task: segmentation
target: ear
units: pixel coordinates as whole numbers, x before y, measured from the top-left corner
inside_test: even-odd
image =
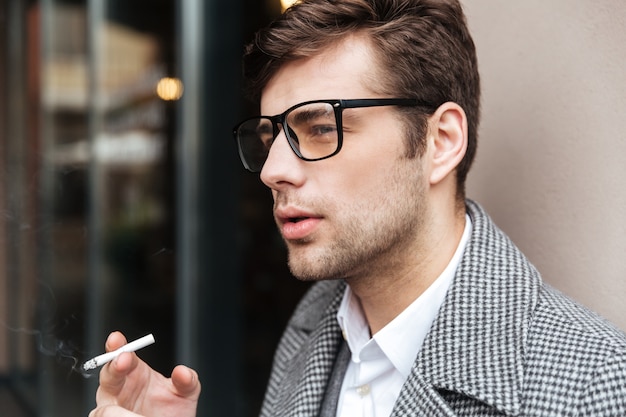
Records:
[[[458,104],[451,102],[446,102],[440,106],[437,110],[430,118],[429,128],[432,142],[431,157],[430,184],[434,185],[439,183],[447,177],[450,173],[454,171],[463,158],[467,148],[467,118],[465,112]]]

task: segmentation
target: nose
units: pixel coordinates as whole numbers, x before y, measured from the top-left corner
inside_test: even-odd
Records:
[[[303,167],[304,161],[299,158],[293,151],[290,146],[283,130],[282,129],[274,141],[269,151],[268,156],[262,169],[260,175],[262,182],[271,189],[276,190],[291,186],[299,186],[304,182]]]

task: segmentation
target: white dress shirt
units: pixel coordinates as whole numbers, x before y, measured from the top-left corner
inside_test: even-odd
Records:
[[[408,377],[413,364],[427,334],[441,306],[452,281],[471,233],[472,226],[470,218],[467,214],[463,235],[451,260],[440,276],[414,301],[394,319],[372,337],[358,299],[347,286],[337,316],[338,321],[351,352],[351,360],[346,371],[338,402],[337,417],[389,417],[404,382]]]

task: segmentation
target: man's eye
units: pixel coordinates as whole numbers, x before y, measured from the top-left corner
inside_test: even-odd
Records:
[[[315,125],[311,127],[310,131],[312,135],[321,136],[332,134],[336,134],[336,127],[333,125]]]

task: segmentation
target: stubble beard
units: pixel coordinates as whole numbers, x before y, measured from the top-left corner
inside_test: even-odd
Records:
[[[425,201],[426,195],[425,191],[418,181],[411,182],[405,177],[398,178],[396,172],[390,182],[391,192],[383,194],[380,200],[363,203],[349,209],[327,204],[323,207],[334,207],[334,216],[324,218],[333,227],[334,237],[330,236],[330,243],[319,243],[313,238],[287,243],[290,272],[297,278],[304,281],[314,281],[336,279],[349,279],[367,275],[386,274],[407,255],[414,255],[416,238],[423,233],[426,214]]]

